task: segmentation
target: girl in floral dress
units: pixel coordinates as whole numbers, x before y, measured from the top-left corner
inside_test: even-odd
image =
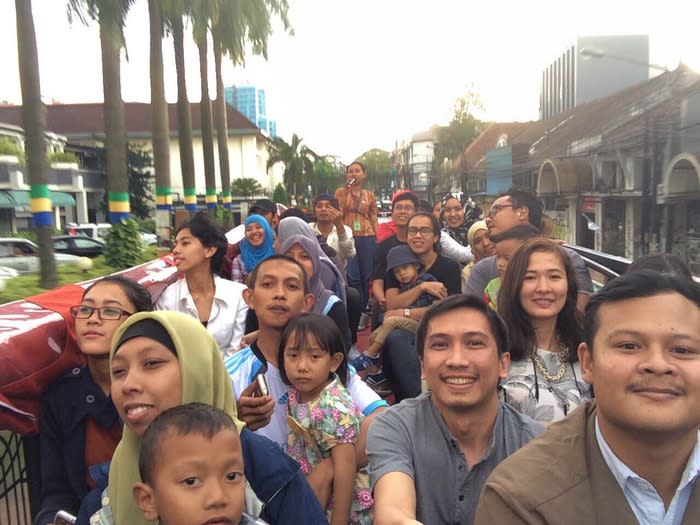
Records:
[[[362,417],[345,388],[348,373],[347,362],[342,335],[334,322],[326,316],[311,313],[301,315],[289,322],[283,333],[279,351],[280,374],[284,382],[289,385],[288,414],[289,433],[287,453],[300,463],[302,471],[308,475],[320,461],[331,456],[333,462],[333,492],[327,511],[331,525],[372,524],[372,500],[368,474],[364,472],[357,472],[354,445],[358,439]]]

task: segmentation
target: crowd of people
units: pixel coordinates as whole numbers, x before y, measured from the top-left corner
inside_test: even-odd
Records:
[[[180,277],[157,297],[124,277],[105,277],[86,289],[79,305],[72,307],[77,343],[88,365],[70,370],[44,394],[40,413],[41,507],[34,525],[53,524],[60,510],[77,516],[77,524],[122,525],[157,522],[163,525],[204,523],[355,524],[681,524],[700,523],[700,289],[679,259],[662,253],[641,258],[597,292],[581,256],[544,234],[543,206],[530,192],[512,189],[499,195],[485,215],[471,200],[450,194],[434,205],[405,190],[393,195],[390,222],[379,225],[375,195],[365,188],[366,168],[357,161],[348,167],[345,186],[314,200],[315,223],[293,208],[279,215],[273,202],[259,199],[244,223],[241,244],[231,247],[221,229],[202,213],[177,228],[172,255]],[[357,333],[371,332],[368,347],[358,350]]]

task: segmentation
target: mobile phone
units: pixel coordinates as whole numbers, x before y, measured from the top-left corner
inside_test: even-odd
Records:
[[[73,515],[66,511],[60,510],[54,515],[53,525],[74,525],[76,521],[76,516]]]
[[[261,396],[265,396],[269,394],[269,391],[267,383],[265,379],[264,373],[258,373],[255,377],[258,387]]]

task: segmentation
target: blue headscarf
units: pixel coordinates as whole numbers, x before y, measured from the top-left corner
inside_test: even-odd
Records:
[[[240,249],[243,262],[245,266],[245,271],[249,273],[253,271],[257,266],[261,262],[274,255],[274,233],[271,227],[265,218],[256,214],[247,217],[244,223],[246,227],[253,221],[263,227],[265,237],[264,242],[258,247],[251,245],[246,236],[241,242]]]

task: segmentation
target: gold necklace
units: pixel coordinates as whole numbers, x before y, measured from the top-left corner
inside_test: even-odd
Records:
[[[568,352],[568,348],[561,340],[557,332],[557,339],[560,349],[557,355],[560,363],[558,373],[554,375],[550,374],[542,362],[535,348],[533,351],[531,357],[536,368],[548,382],[552,383],[560,381],[566,373],[566,367]]]

